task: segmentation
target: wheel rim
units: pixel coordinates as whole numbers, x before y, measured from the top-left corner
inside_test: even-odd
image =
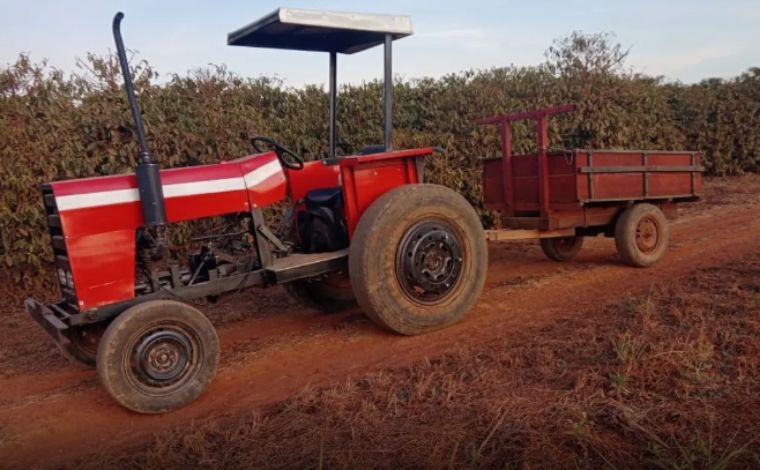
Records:
[[[421,221],[409,228],[397,248],[396,265],[397,278],[403,292],[415,302],[425,304],[438,303],[450,294],[459,284],[463,266],[462,243],[457,233],[449,224],[442,221]]]
[[[127,361],[128,376],[135,385],[147,393],[158,396],[168,394],[181,387],[196,373],[200,366],[199,361],[201,350],[200,342],[197,336],[180,325],[173,325],[161,324],[147,329],[140,335],[134,343]]]
[[[640,220],[636,226],[636,244],[639,250],[644,253],[649,253],[655,250],[659,246],[660,232],[656,219],[646,216]]]

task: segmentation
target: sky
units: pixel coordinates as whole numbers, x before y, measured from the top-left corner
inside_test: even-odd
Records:
[[[101,55],[114,48],[110,20],[119,9],[125,13],[122,30],[126,45],[155,68],[163,80],[209,64],[226,64],[230,71],[246,77],[275,76],[294,87],[327,82],[328,54],[226,46],[227,34],[281,7],[411,15],[415,34],[394,43],[394,75],[407,79],[441,75],[467,70],[513,65],[536,65],[544,61],[544,52],[554,39],[564,37],[576,30],[587,33],[612,32],[624,47],[631,47],[627,64],[635,71],[689,84],[710,77],[731,78],[760,63],[760,0],[557,0],[437,0],[330,1],[282,0],[288,3],[264,0],[220,0],[212,1],[136,0],[0,1],[0,64],[13,63],[20,52],[29,53],[35,62],[46,58],[52,66],[67,71],[76,70],[76,61],[90,51]],[[356,83],[381,77],[382,71],[382,47],[338,58],[338,81]]]

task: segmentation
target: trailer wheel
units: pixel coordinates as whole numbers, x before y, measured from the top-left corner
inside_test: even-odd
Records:
[[[618,219],[615,228],[615,239],[617,250],[622,260],[627,264],[638,267],[650,266],[659,260],[667,250],[669,235],[669,228],[666,218],[659,208],[650,204],[642,203],[633,206],[625,210]]]
[[[576,257],[582,247],[584,240],[582,236],[577,236],[573,236],[550,238],[540,238],[540,245],[543,252],[547,257],[555,261],[562,262],[571,260]]]
[[[89,326],[76,328],[71,332],[68,343],[64,345],[57,343],[63,355],[71,362],[79,366],[87,368],[94,368],[96,365],[96,360],[98,348],[100,341],[105,329],[105,325],[96,324]]]
[[[99,345],[97,365],[99,379],[108,394],[124,407],[140,413],[161,413],[181,407],[197,398],[207,387],[215,375],[219,360],[219,344],[213,325],[200,311],[189,305],[172,300],[154,300],[135,305],[121,314],[109,325]]]
[[[309,279],[298,280],[284,284],[284,286],[289,295],[305,307],[317,309],[325,313],[338,313],[349,309],[355,306],[356,302],[353,290],[347,274],[335,272],[315,280]]]
[[[487,247],[480,220],[471,205],[459,194],[442,186],[427,184],[415,184],[398,187],[379,197],[365,212],[358,223],[350,246],[349,261],[349,272],[358,304],[373,321],[382,327],[401,334],[410,335],[421,334],[447,326],[461,319],[476,301],[483,287],[487,269]]]

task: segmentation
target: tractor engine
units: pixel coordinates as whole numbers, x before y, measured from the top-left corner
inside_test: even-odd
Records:
[[[236,224],[239,230],[230,231],[230,226],[224,231],[191,238],[187,243],[177,246],[163,247],[151,229],[138,230],[137,243],[135,296],[140,296],[163,290],[168,291],[179,287],[190,286],[237,274],[248,272],[258,266],[257,262],[254,237],[250,228],[251,223],[250,218],[241,216]],[[216,300],[217,296],[206,296],[211,300]]]

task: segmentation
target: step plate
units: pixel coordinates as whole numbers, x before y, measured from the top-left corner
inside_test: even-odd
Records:
[[[347,269],[348,249],[344,249],[336,251],[321,253],[295,253],[285,257],[274,260],[273,265],[266,269],[267,273],[273,277],[275,282],[279,284],[296,280],[315,276],[334,271],[344,270]]]

